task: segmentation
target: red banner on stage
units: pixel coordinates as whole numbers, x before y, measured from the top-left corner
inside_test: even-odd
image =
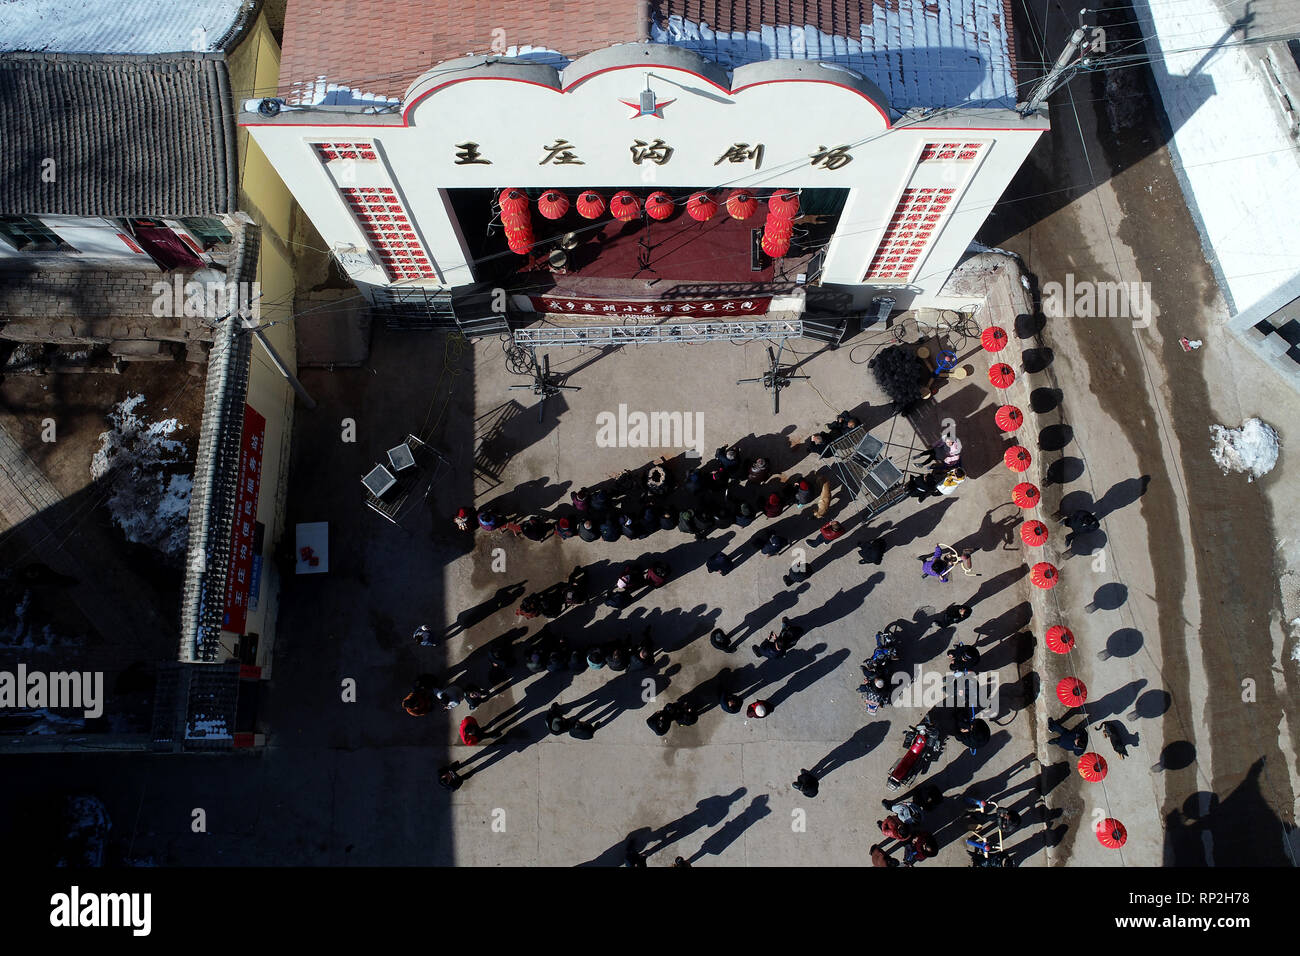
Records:
[[[246,404],[245,409],[239,466],[239,482],[236,494],[236,507],[232,521],[231,544],[224,601],[223,630],[243,634],[246,628],[249,596],[252,585],[252,569],[255,550],[256,516],[264,447],[265,418]]]
[[[648,301],[592,299],[575,297],[529,296],[536,312],[581,315],[588,316],[623,317],[692,318],[700,321],[719,320],[724,321],[740,317],[764,315],[769,311],[771,297],[758,297],[700,300],[666,300]]]

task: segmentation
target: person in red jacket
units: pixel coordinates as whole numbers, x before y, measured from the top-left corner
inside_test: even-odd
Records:
[[[846,532],[838,521],[830,521],[821,527],[819,536],[808,540],[809,546],[818,547],[822,544],[832,542]]]
[[[905,842],[913,836],[909,825],[902,822],[898,816],[891,814],[883,821],[876,822],[883,835],[887,838]]]
[[[771,703],[765,700],[758,700],[750,704],[746,711],[746,716],[750,718],[761,719],[767,717],[773,709]]]
[[[465,745],[472,746],[477,745],[481,739],[481,730],[475,718],[471,716],[467,716],[461,723],[459,729],[460,738]]]
[[[775,492],[769,495],[764,507],[764,513],[769,518],[777,518],[785,506],[780,495]]]

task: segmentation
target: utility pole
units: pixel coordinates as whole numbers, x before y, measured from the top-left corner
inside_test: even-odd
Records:
[[[318,405],[307,392],[300,382],[291,371],[267,338],[265,334],[259,326],[253,326],[250,330],[261,345],[276,368],[287,381],[309,410],[315,409]]]
[[[1098,27],[1083,25],[1072,33],[1065,46],[1052,67],[1035,86],[1027,100],[1016,105],[1015,110],[1023,116],[1032,115],[1048,96],[1071,79],[1078,70],[1087,66],[1085,58],[1075,56],[1081,49],[1086,54],[1098,48],[1104,48],[1104,41],[1100,39],[1103,34]],[[1088,12],[1084,10],[1081,15]]]

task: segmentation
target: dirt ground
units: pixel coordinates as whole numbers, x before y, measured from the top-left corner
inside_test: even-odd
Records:
[[[91,481],[90,462],[99,445],[99,435],[109,428],[106,416],[111,407],[129,396],[144,394],[146,401],[140,410],[153,420],[176,417],[184,427],[172,437],[185,441],[191,459],[196,451],[203,406],[203,367],[183,362],[129,362],[121,374],[76,374],[14,375],[0,377],[0,422],[65,498],[82,490]],[[56,441],[42,440],[46,419],[54,419]]]
[[[196,450],[203,403],[203,369],[186,363],[133,363],[121,374],[9,375],[0,381],[0,424],[38,466],[62,498],[59,504],[0,532],[0,560],[9,573],[0,585],[0,629],[13,634],[24,600],[23,621],[34,646],[20,653],[31,667],[104,671],[114,729],[125,733],[146,730],[150,712],[149,681],[136,674],[146,665],[175,655],[182,571],[146,546],[129,542],[111,520],[103,486],[91,480],[91,463],[112,406],[130,396],[144,394],[143,413],[152,420],[175,416],[183,426],[174,436],[185,443],[191,461]],[[51,423],[55,440],[45,442]]]

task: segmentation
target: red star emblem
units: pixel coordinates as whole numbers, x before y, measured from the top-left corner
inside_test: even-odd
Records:
[[[675,102],[676,99],[657,101],[656,108],[652,111],[642,111],[639,102],[619,100],[622,104],[632,108],[634,111],[632,118],[637,118],[643,115],[650,115],[660,118],[664,118],[662,112],[665,107]]]

